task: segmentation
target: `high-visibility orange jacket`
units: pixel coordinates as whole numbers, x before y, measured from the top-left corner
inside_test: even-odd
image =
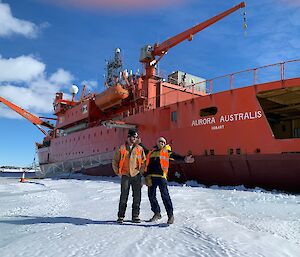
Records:
[[[112,162],[113,169],[116,174],[119,175],[136,176],[138,173],[143,172],[144,168],[144,162],[146,158],[144,151],[142,147],[138,145],[134,146],[130,152],[130,147],[126,144],[120,146],[120,148],[116,150]]]
[[[167,178],[169,166],[170,152],[166,146],[164,148],[160,149],[160,150],[156,148],[149,152],[147,156],[146,161],[145,173],[154,176],[160,177]],[[159,167],[153,162],[157,163],[157,159],[159,156]],[[149,171],[149,167],[150,165],[151,169]]]

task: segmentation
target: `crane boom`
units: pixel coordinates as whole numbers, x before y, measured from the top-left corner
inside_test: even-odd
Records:
[[[220,20],[239,9],[245,7],[245,3],[241,1],[241,3],[205,21],[177,35],[172,37],[165,41],[160,44],[155,44],[152,53],[153,60],[157,56],[161,56],[165,54],[169,49],[175,46],[183,41],[187,39],[191,40],[193,35],[197,33]]]
[[[0,97],[0,102],[1,102],[11,109],[19,114],[36,126],[40,130],[46,135],[47,135],[47,131],[46,133],[40,126],[42,126],[46,127],[50,129],[54,129],[54,127],[50,124],[42,120],[41,119],[25,110],[9,101],[2,97]]]

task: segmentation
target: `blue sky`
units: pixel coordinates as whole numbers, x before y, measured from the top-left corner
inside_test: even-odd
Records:
[[[56,91],[68,92],[68,88],[74,83],[81,87],[85,82],[91,90],[98,92],[102,90],[105,59],[112,58],[115,48],[121,48],[125,68],[135,70],[142,69],[138,61],[140,48],[144,45],[162,41],[239,3],[241,1],[193,0],[162,1],[130,0],[68,0],[64,1],[48,0],[0,0],[0,95],[10,100],[36,115],[51,116],[52,101]],[[248,27],[246,36],[244,35],[242,10],[240,10],[196,35],[191,42],[186,41],[170,50],[160,63],[160,69],[166,75],[176,70],[182,70],[207,79],[232,72],[287,60],[300,58],[300,0],[251,0],[246,2],[247,23]],[[0,102],[0,165],[30,165],[36,152],[34,142],[42,140],[43,135],[30,123],[7,109]]]

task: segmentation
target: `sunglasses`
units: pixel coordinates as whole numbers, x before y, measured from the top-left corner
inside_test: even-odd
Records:
[[[159,141],[159,143],[161,143],[165,144],[165,142],[163,141]]]

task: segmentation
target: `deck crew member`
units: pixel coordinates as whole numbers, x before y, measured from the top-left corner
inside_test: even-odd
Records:
[[[115,174],[121,177],[121,192],[119,204],[118,214],[118,218],[117,222],[121,224],[124,220],[127,204],[130,187],[132,188],[133,195],[132,212],[132,222],[136,223],[140,223],[141,221],[139,217],[140,210],[141,194],[141,174],[143,171],[145,164],[146,157],[143,148],[138,144],[140,141],[137,131],[133,130],[129,130],[127,140],[125,144],[121,145],[119,149],[116,150],[112,161],[112,166]]]

